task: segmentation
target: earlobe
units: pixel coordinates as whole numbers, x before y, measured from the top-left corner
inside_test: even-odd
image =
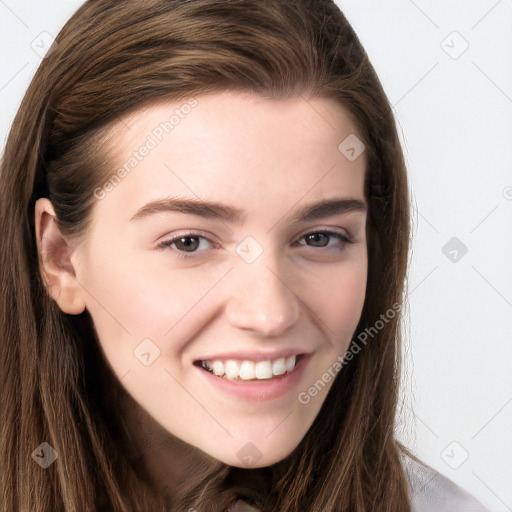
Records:
[[[76,315],[82,313],[86,307],[83,290],[77,280],[71,257],[73,250],[58,228],[54,209],[50,201],[46,198],[40,198],[35,205],[35,231],[40,270],[49,293],[64,313]]]

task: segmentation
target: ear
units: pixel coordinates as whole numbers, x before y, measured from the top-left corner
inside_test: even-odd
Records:
[[[71,256],[74,250],[60,231],[57,225],[55,211],[50,201],[46,198],[40,198],[35,205],[35,229],[40,271],[46,284],[49,293],[64,313],[75,315],[80,314],[85,310],[85,300],[83,289],[76,280],[75,271],[71,260]]]

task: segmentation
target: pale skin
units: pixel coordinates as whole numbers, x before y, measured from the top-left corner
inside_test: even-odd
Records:
[[[324,212],[320,218],[296,221],[297,214],[306,207],[327,200],[354,200],[364,205],[365,154],[351,162],[337,149],[341,142],[356,130],[346,111],[334,100],[321,98],[268,100],[252,95],[227,92],[197,97],[198,105],[112,190],[94,205],[91,229],[80,243],[65,239],[57,228],[52,204],[46,199],[37,200],[35,212],[36,238],[43,263],[41,270],[51,295],[63,312],[72,315],[90,311],[103,353],[125,390],[161,429],[206,454],[232,466],[245,467],[237,453],[250,442],[262,455],[253,467],[266,467],[283,459],[297,447],[316,417],[333,381],[306,405],[299,403],[297,395],[311,387],[349,347],[364,305],[367,270],[366,209]],[[297,384],[274,400],[258,401],[236,397],[219,391],[198,375],[194,361],[204,355],[243,351],[271,355],[291,348],[311,355]],[[123,166],[134,150],[143,146],[149,133],[184,102],[165,102],[135,113],[116,125],[111,149],[116,161],[113,171]],[[131,220],[138,210],[152,200],[169,197],[215,202],[241,211],[239,222],[174,211],[162,212]],[[183,467],[172,444],[151,454],[148,466],[165,469],[169,479]],[[160,349],[160,356],[146,367],[133,354],[144,338]],[[249,236],[259,244],[248,249],[263,252],[250,264],[235,250]],[[158,243],[177,237],[192,236],[184,243],[158,248]],[[334,232],[342,237],[319,235],[314,240],[305,236],[326,231]],[[162,478],[162,471],[155,470],[155,478]]]

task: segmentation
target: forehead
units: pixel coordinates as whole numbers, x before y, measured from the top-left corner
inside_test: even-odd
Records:
[[[122,175],[107,197],[110,205],[129,207],[132,214],[145,202],[167,195],[174,195],[216,200],[231,203],[238,201],[248,206],[255,205],[251,197],[258,194],[260,205],[273,203],[273,208],[293,205],[307,195],[311,199],[332,194],[362,197],[366,161],[364,152],[357,158],[347,158],[345,141],[361,140],[350,115],[344,107],[333,99],[296,97],[276,100],[265,99],[256,95],[225,92],[177,101],[156,103],[133,113],[115,125],[110,134],[109,149],[114,161],[113,173]]]
[[[289,150],[289,159],[298,158],[304,154],[315,152],[315,157],[327,147],[337,150],[340,142],[348,136],[355,135],[361,139],[351,115],[342,104],[330,98],[295,96],[290,98],[271,100],[255,94],[225,91],[221,93],[192,97],[177,101],[164,101],[147,105],[116,123],[111,131],[111,142],[117,156],[123,158],[152,139],[155,143],[159,152],[163,152],[165,147],[173,149],[179,144],[181,152],[192,149],[195,158],[203,155],[215,146],[216,155],[231,147],[228,156],[234,159],[239,156],[250,157],[250,149],[257,148],[262,157],[261,145],[265,144],[265,154],[274,152],[276,146],[281,147],[281,154]],[[182,145],[187,138],[192,144]],[[228,146],[226,137],[233,143]]]

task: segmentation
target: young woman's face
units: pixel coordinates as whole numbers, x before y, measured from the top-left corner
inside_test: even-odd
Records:
[[[264,467],[287,457],[302,440],[318,413],[358,323],[363,306],[367,274],[366,213],[364,191],[365,156],[354,137],[355,129],[344,109],[331,99],[295,99],[271,101],[255,96],[227,93],[198,97],[196,101],[159,104],[134,115],[117,124],[111,150],[116,162],[115,177],[97,191],[90,234],[71,258],[104,354],[125,389],[165,430],[223,462],[238,467]]]

